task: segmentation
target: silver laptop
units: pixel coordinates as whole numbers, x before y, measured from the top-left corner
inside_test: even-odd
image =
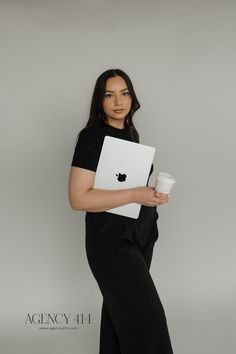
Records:
[[[154,156],[156,149],[153,147],[109,136],[105,136],[96,172],[93,188],[104,189],[112,189],[116,190],[121,189],[131,188],[139,186],[146,186]],[[131,203],[120,206],[105,211],[108,212],[125,216],[137,219],[139,215],[141,204],[135,203]]]

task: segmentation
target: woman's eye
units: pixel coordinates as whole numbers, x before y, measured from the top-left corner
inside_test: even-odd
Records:
[[[112,96],[112,94],[105,94],[105,98],[111,98]],[[123,92],[123,95],[127,96],[131,94],[128,92]]]

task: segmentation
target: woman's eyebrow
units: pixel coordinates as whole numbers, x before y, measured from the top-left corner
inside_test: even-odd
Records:
[[[127,88],[125,88],[123,89],[119,91],[121,92],[129,89]],[[104,91],[106,92],[110,92],[114,93],[114,91],[108,90]]]

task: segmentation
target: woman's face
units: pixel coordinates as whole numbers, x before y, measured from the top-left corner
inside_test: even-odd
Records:
[[[131,109],[132,99],[126,83],[124,79],[120,75],[115,77],[109,78],[106,82],[105,93],[103,101],[103,109],[106,115],[108,123],[117,127],[122,128],[124,127],[124,119]]]

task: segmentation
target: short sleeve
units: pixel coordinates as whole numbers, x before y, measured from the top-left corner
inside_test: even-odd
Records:
[[[92,171],[96,172],[97,167],[102,147],[104,138],[95,129],[91,128],[84,128],[80,133],[75,147],[73,156],[71,166],[84,168]]]

